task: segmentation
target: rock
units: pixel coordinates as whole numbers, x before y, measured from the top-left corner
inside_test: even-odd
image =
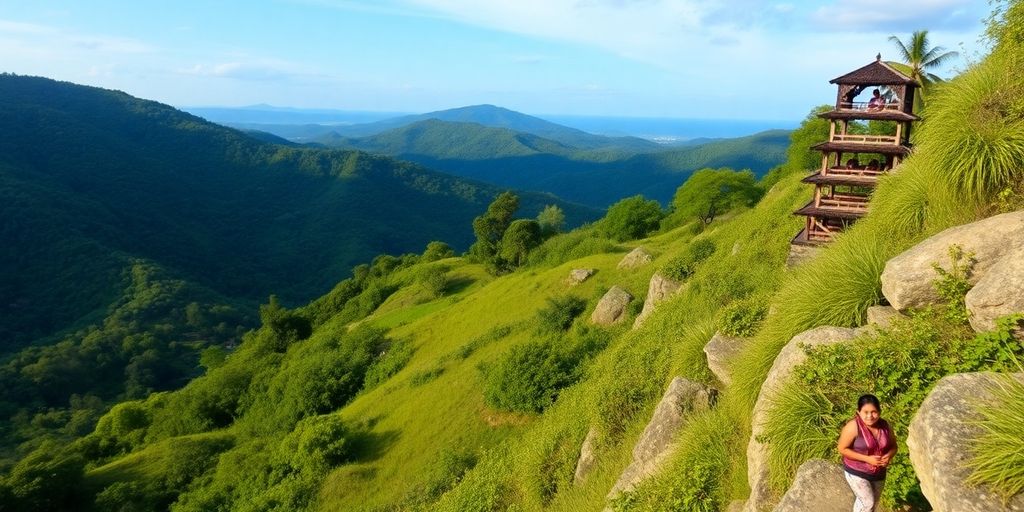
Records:
[[[580,484],[586,477],[596,462],[596,456],[595,452],[597,436],[597,432],[592,426],[586,436],[582,444],[579,458],[576,465],[573,482],[575,484]]]
[[[911,422],[907,443],[912,464],[921,484],[922,491],[936,512],[982,512],[1001,511],[1024,512],[1024,494],[1018,494],[1004,506],[999,497],[981,487],[968,486],[963,483],[971,471],[963,467],[970,456],[965,443],[979,434],[980,430],[973,422],[978,419],[972,408],[990,395],[992,386],[998,383],[998,373],[967,373],[946,376],[937,383],[921,405]],[[1014,377],[1024,383],[1024,374],[1018,373]]]
[[[654,257],[642,247],[636,247],[619,262],[617,266],[618,269],[629,269],[639,267],[652,262]]]
[[[737,338],[726,336],[717,332],[703,348],[707,358],[708,366],[722,384],[726,386],[731,385],[731,380],[730,363],[733,358],[741,349],[745,342],[743,338]]]
[[[632,462],[624,471],[608,495],[609,500],[623,492],[630,491],[642,480],[656,473],[670,456],[675,448],[675,437],[684,420],[691,412],[708,409],[715,403],[717,391],[700,384],[675,376],[657,407],[651,419],[634,447]]]
[[[848,512],[853,509],[855,498],[849,485],[845,479],[844,471],[839,465],[820,459],[812,459],[803,463],[798,470],[794,481],[773,512]]]
[[[790,250],[785,263],[786,268],[794,268],[813,258],[820,252],[821,248],[816,246],[812,246],[795,244],[790,244]]]
[[[595,274],[596,270],[592,269],[572,269],[567,281],[570,285],[577,285],[582,283]]]
[[[892,321],[897,318],[907,318],[894,308],[890,306],[875,305],[868,308],[867,313],[867,321],[868,325],[874,325],[880,328],[885,328],[889,327]]]
[[[665,277],[656,272],[650,279],[648,291],[644,304],[643,309],[634,321],[634,328],[638,327],[648,317],[653,313],[656,305],[666,300],[680,290],[683,284]]]
[[[990,267],[986,273],[966,295],[965,302],[970,315],[970,323],[975,330],[980,332],[994,330],[997,318],[1015,313],[1024,313],[1024,250],[1019,249],[1009,253]]]
[[[767,448],[756,439],[763,434],[763,426],[770,404],[774,401],[779,390],[790,377],[795,367],[804,362],[808,358],[804,348],[847,342],[870,331],[866,328],[851,329],[828,326],[824,326],[809,330],[794,336],[778,354],[762,386],[752,413],[752,433],[747,447],[748,481],[751,493],[744,510],[748,512],[760,512],[770,509],[773,497],[769,486],[766,463]]]
[[[940,300],[933,286],[933,282],[938,276],[931,264],[937,264],[946,269],[950,267],[949,248],[953,245],[960,245],[965,252],[973,252],[976,262],[969,277],[972,286],[984,277],[989,269],[1005,255],[1024,250],[1024,210],[995,216],[969,224],[951,228],[931,237],[888,261],[881,276],[882,292],[895,309],[902,311],[935,303]]]
[[[633,296],[619,286],[613,286],[601,299],[592,314],[591,318],[591,322],[599,325],[611,325],[622,321],[626,316],[626,309],[629,303],[633,300]]]

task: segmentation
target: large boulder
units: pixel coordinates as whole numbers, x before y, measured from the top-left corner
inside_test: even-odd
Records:
[[[738,353],[742,348],[745,343],[745,339],[726,336],[720,333],[716,333],[704,347],[704,351],[706,355],[709,368],[722,384],[729,386],[732,382],[730,369],[731,361]]]
[[[694,411],[709,409],[715,402],[717,395],[716,390],[680,377],[675,377],[657,406],[651,419],[634,447],[632,462],[624,471],[607,496],[610,499],[631,490],[641,481],[657,472],[674,451],[676,434],[687,416]]]
[[[932,283],[938,276],[932,265],[937,264],[946,270],[950,268],[949,247],[957,244],[967,252],[973,253],[976,262],[968,278],[973,285],[983,278],[994,264],[1008,254],[1024,250],[1024,210],[995,216],[969,224],[950,228],[931,237],[888,261],[881,276],[882,292],[892,306],[898,310],[921,307],[940,301]]]
[[[987,331],[995,329],[997,318],[1016,313],[1024,313],[1024,250],[1019,249],[1009,253],[991,266],[985,274],[966,295],[965,302],[970,314],[970,323],[976,331]]]
[[[683,284],[663,276],[659,273],[655,273],[650,279],[648,291],[642,311],[635,320],[634,324],[634,328],[640,326],[654,311],[656,305],[668,299],[681,289]]]
[[[768,410],[776,398],[780,389],[790,378],[794,369],[808,358],[805,349],[810,348],[848,342],[869,332],[868,328],[853,329],[828,326],[822,326],[800,333],[792,338],[777,356],[762,386],[752,413],[752,434],[749,440],[747,449],[748,481],[751,491],[744,512],[761,512],[771,508],[773,498],[768,479],[767,466],[767,447],[757,440],[762,436]]]
[[[628,304],[633,300],[633,296],[619,286],[613,286],[601,299],[592,314],[591,318],[591,322],[598,325],[612,325],[621,322],[626,316]]]
[[[983,488],[965,485],[965,480],[971,471],[964,466],[970,456],[969,441],[979,435],[981,429],[974,423],[978,418],[973,409],[978,403],[991,397],[991,390],[998,382],[999,375],[994,373],[967,373],[947,376],[940,380],[925,399],[911,422],[907,442],[910,458],[924,494],[936,512],[986,512],[999,511],[1024,512],[1024,494],[1019,494],[1004,505],[999,497]],[[1024,382],[1024,374],[1014,374],[1014,378]]]
[[[597,430],[591,427],[582,444],[574,475],[573,483],[578,484],[582,482],[590,472],[597,460],[595,451],[597,438]]]
[[[793,483],[775,508],[773,512],[848,512],[853,509],[853,505],[855,498],[849,485],[845,480],[844,471],[839,465],[820,459],[812,459],[803,463],[800,467]]]
[[[618,263],[617,268],[620,269],[630,269],[642,266],[651,263],[653,260],[653,256],[642,247],[638,246],[630,252]]]
[[[574,286],[582,283],[592,276],[597,271],[593,269],[572,269],[568,278],[567,279],[567,283],[572,286]]]

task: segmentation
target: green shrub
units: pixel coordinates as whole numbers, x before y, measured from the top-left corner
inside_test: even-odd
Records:
[[[422,287],[430,299],[437,299],[444,295],[448,285],[448,279],[444,268],[437,266],[429,266],[422,269],[417,273],[416,278],[417,283]]]
[[[582,258],[590,255],[611,252],[616,249],[616,245],[593,228],[580,228],[567,233],[555,235],[529,253],[528,264],[532,266],[541,266],[554,267],[569,261]]]
[[[458,348],[455,352],[455,356],[461,359],[466,359],[478,349],[492,342],[503,338],[511,334],[516,327],[514,324],[503,324],[495,327],[489,330],[484,334],[473,339]]]
[[[572,295],[565,295],[548,298],[546,306],[537,312],[537,330],[541,333],[555,333],[567,330],[572,324],[576,317],[580,315],[586,308],[587,303],[585,299]]]
[[[683,253],[669,261],[662,269],[662,273],[667,277],[676,281],[685,281],[691,277],[700,263],[710,257],[715,252],[715,245],[713,241],[708,238],[700,238],[691,242]]]
[[[443,259],[449,258],[454,256],[454,250],[447,243],[439,241],[430,241],[427,245],[421,257],[421,262],[427,263]]]
[[[509,411],[528,412],[541,412],[557,398],[559,390],[575,381],[578,376],[576,370],[576,360],[556,348],[550,340],[532,342],[515,347],[495,365],[487,369],[484,392],[485,402],[492,407]]]
[[[740,337],[750,337],[754,335],[767,314],[767,305],[762,297],[735,301],[721,311],[719,318],[719,331],[727,336]]]
[[[607,214],[598,224],[602,233],[609,238],[620,242],[642,238],[657,229],[664,214],[658,201],[645,199],[640,195],[623,199],[609,207]]]
[[[413,374],[409,381],[411,386],[416,387],[421,386],[434,380],[441,376],[444,372],[444,368],[439,366],[423,370]]]
[[[370,389],[379,385],[400,371],[408,362],[412,357],[415,349],[410,341],[404,339],[393,342],[385,350],[370,366],[367,370],[365,375],[363,389]]]

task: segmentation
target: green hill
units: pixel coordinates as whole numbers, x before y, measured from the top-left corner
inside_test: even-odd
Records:
[[[776,130],[739,138],[718,140],[697,145],[640,153],[617,150],[582,150],[530,134],[467,123],[426,120],[363,138],[350,138],[334,135],[317,140],[328,146],[349,148],[390,155],[448,173],[519,189],[545,191],[578,203],[603,208],[625,197],[638,194],[667,203],[678,186],[692,172],[705,167],[728,167],[738,169],[750,169],[760,176],[783,161],[789,140],[789,131]]]

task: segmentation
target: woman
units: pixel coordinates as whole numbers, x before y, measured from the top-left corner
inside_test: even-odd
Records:
[[[853,509],[854,512],[873,512],[880,496],[886,475],[886,470],[897,450],[897,442],[888,423],[880,417],[881,408],[878,398],[867,393],[859,398],[857,404],[857,415],[842,428],[837,447],[842,456],[846,478],[856,498]]]

